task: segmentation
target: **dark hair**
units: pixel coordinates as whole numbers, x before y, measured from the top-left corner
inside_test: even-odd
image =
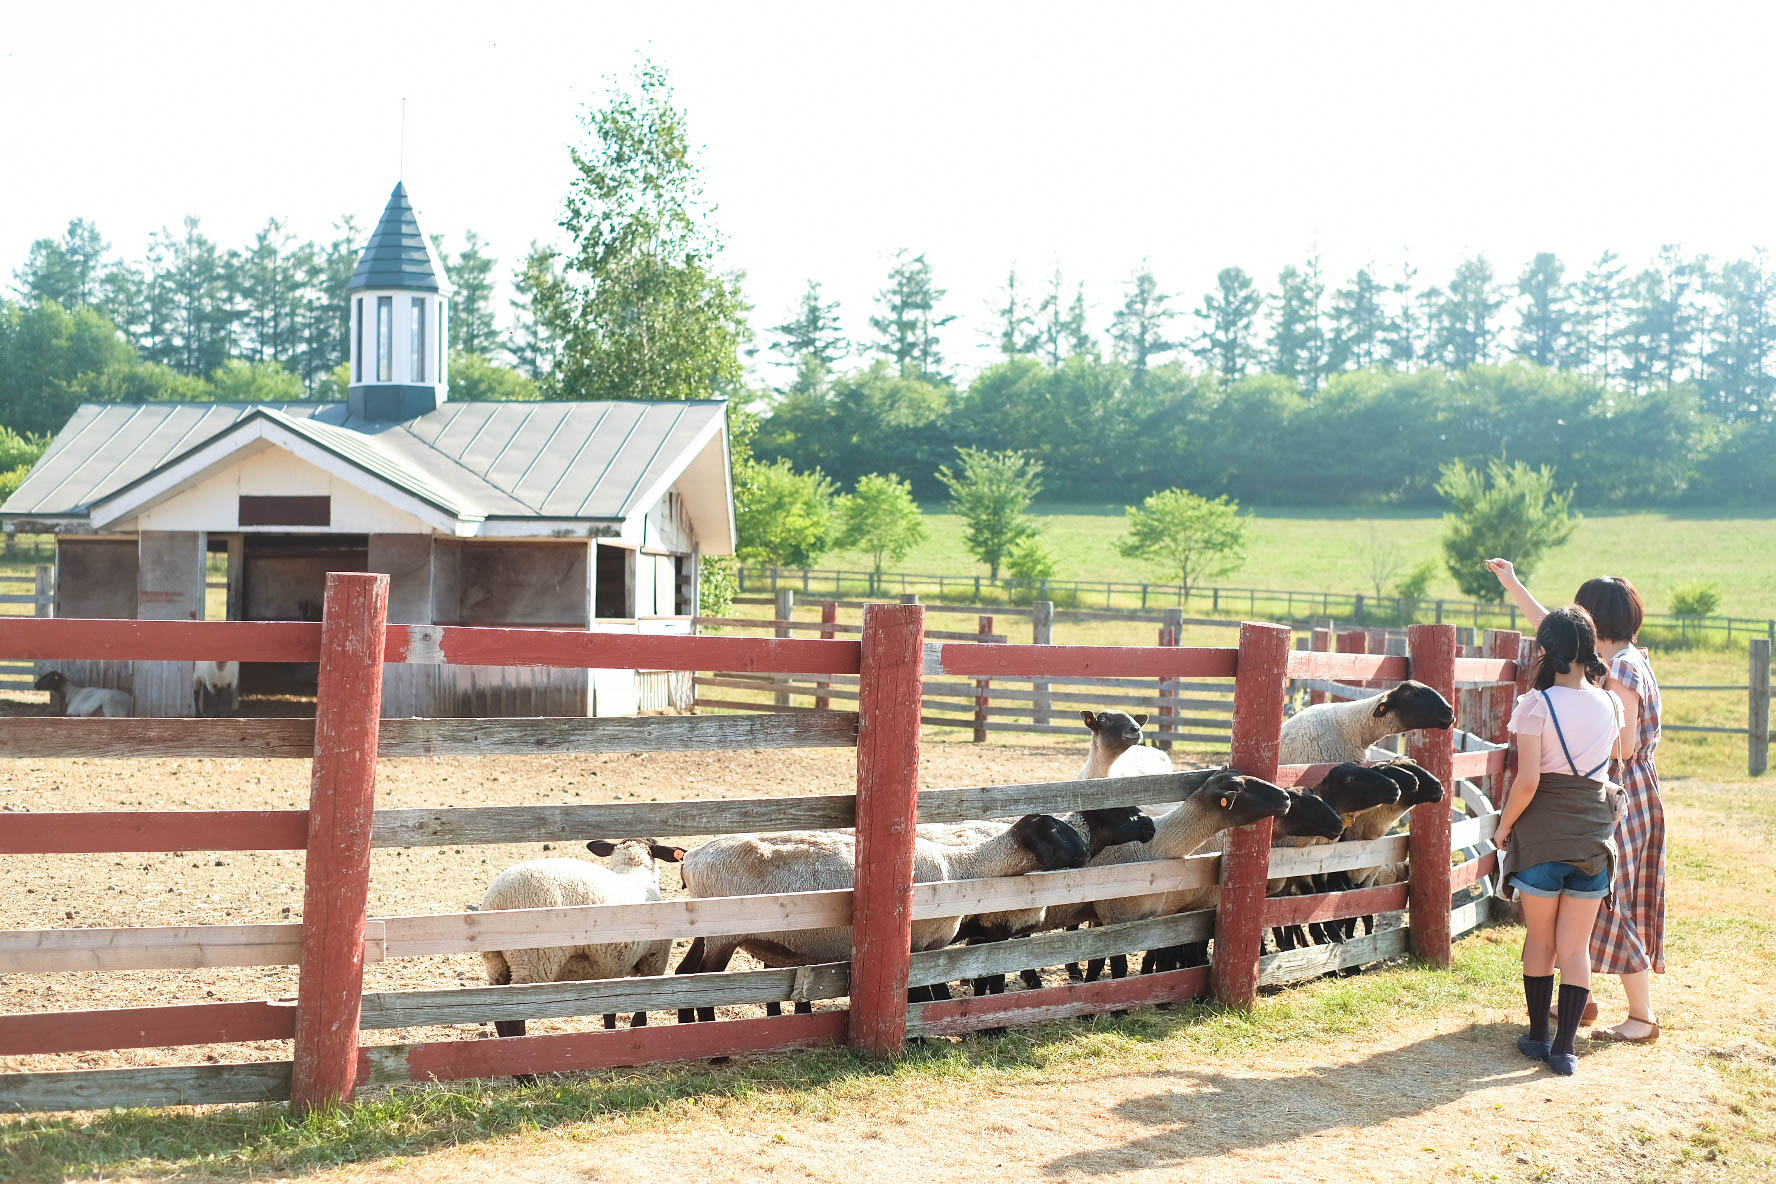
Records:
[[[1608,670],[1596,653],[1597,633],[1591,615],[1580,605],[1570,605],[1549,611],[1538,627],[1536,641],[1540,655],[1533,682],[1534,689],[1545,690],[1554,685],[1556,675],[1568,673],[1574,665],[1579,665],[1592,682],[1601,683]]]
[[[1586,581],[1577,592],[1575,602],[1590,614],[1599,636],[1616,641],[1634,641],[1644,620],[1643,602],[1634,586],[1627,579],[1605,576]]]

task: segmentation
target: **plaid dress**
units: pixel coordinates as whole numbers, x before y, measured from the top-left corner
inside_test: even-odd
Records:
[[[1666,831],[1654,755],[1660,739],[1661,691],[1644,654],[1631,644],[1611,660],[1609,675],[1621,686],[1638,694],[1641,701],[1635,751],[1629,759],[1612,763],[1612,779],[1625,788],[1628,808],[1615,833],[1620,855],[1614,884],[1614,910],[1600,910],[1590,943],[1592,967],[1597,973],[1624,974],[1648,970],[1664,974],[1665,863]]]

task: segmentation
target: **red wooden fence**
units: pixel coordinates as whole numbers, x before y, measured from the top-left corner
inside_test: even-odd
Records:
[[[1037,677],[1234,678],[1236,705],[1233,766],[1283,785],[1314,785],[1325,768],[1277,764],[1288,679],[1329,679],[1359,684],[1414,675],[1452,697],[1458,685],[1516,679],[1516,635],[1489,638],[1488,658],[1456,658],[1454,626],[1416,627],[1409,659],[1367,654],[1341,634],[1338,653],[1291,651],[1286,627],[1247,623],[1236,648],[1025,646],[927,640],[919,605],[872,605],[858,640],[614,635],[581,631],[386,625],[386,577],[330,575],[322,624],[0,619],[0,658],[320,662],[317,720],[0,720],[0,753],[113,757],[194,750],[205,754],[314,756],[309,810],[12,814],[0,835],[0,853],[307,849],[303,923],[0,932],[0,971],[301,963],[297,1002],[210,1003],[0,1016],[0,1055],[293,1038],[292,1062],[0,1075],[0,1110],[290,1099],[298,1110],[349,1099],[358,1087],[438,1078],[590,1068],[846,1041],[877,1056],[896,1053],[909,1032],[940,1035],[1203,994],[1250,1007],[1260,985],[1399,950],[1381,933],[1342,953],[1325,948],[1260,957],[1265,927],[1411,907],[1412,952],[1438,965],[1450,959],[1451,895],[1493,870],[1491,857],[1452,868],[1450,801],[1414,810],[1409,837],[1338,846],[1335,867],[1362,867],[1413,855],[1408,883],[1348,893],[1266,900],[1265,881],[1318,854],[1271,849],[1269,821],[1233,834],[1220,861],[1217,911],[972,948],[967,957],[1017,958],[1015,947],[1065,950],[1116,939],[1140,949],[1215,936],[1211,967],[908,1007],[907,983],[943,981],[960,949],[908,954],[912,919],[1152,891],[1151,864],[915,886],[912,879],[913,823],[1180,798],[1184,776],[920,792],[918,781],[920,680],[928,672],[974,679]],[[788,927],[853,926],[852,963],[795,972],[797,998],[849,998],[849,1010],[673,1027],[359,1047],[361,1029],[467,1022],[516,998],[513,988],[362,994],[365,959],[491,947],[518,922],[498,913],[369,919],[368,880],[371,845],[509,841],[516,837],[631,832],[645,818],[662,833],[856,825],[858,861],[853,891],[614,906],[536,911],[534,938],[675,921],[685,933],[747,933],[767,908]],[[857,744],[856,796],[374,812],[377,752],[636,751],[652,736],[681,747]],[[811,675],[859,675],[859,714],[822,711],[787,718],[740,716],[624,720],[378,721],[383,662],[712,669]],[[763,971],[575,985],[584,992],[627,991],[625,1010],[673,1009],[686,991],[721,989],[723,1003],[787,998],[784,972]],[[1412,754],[1441,778],[1502,774],[1503,752],[1453,753],[1447,732],[1415,737]],[[1174,862],[1158,885],[1216,882],[1213,856]],[[1464,822],[1464,837],[1485,838],[1485,818]]]

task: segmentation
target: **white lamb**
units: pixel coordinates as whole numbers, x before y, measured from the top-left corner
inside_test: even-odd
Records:
[[[1454,724],[1453,710],[1440,693],[1424,684],[1409,679],[1383,693],[1356,700],[1311,705],[1283,722],[1279,760],[1283,764],[1336,763],[1365,760],[1370,746],[1391,735],[1422,729],[1447,729]]]
[[[35,689],[49,691],[53,710],[59,701],[61,708],[59,714],[72,717],[129,717],[133,712],[133,698],[130,693],[121,690],[74,685],[59,671],[47,671],[34,682]]]
[[[596,839],[586,845],[592,853],[609,859],[607,866],[569,857],[529,861],[504,870],[491,884],[480,906],[482,911],[608,904],[629,904],[660,900],[657,861],[681,862],[684,850],[641,838],[612,843]],[[490,985],[592,980],[663,974],[673,943],[668,939],[579,944],[574,946],[482,952]],[[498,1036],[524,1036],[527,1022],[521,1019],[495,1021]],[[646,1026],[646,1011],[634,1013],[630,1026]],[[616,1014],[604,1014],[605,1028],[616,1027]]]

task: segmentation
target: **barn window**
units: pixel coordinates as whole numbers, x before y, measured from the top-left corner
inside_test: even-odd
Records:
[[[362,382],[363,364],[363,297],[353,300],[353,357],[353,382]]]
[[[673,611],[676,615],[686,616],[695,615],[696,607],[694,601],[694,564],[692,555],[676,554],[671,557],[674,571],[674,584]]]
[[[411,299],[411,321],[410,344],[411,360],[410,381],[420,383],[425,381],[426,360],[425,341],[425,300],[422,296]]]
[[[330,496],[265,496],[243,495],[239,497],[238,522],[241,526],[330,526]]]
[[[594,615],[600,618],[632,619],[635,615],[634,602],[634,572],[635,552],[627,548],[600,545],[596,547],[597,557],[595,578]]]
[[[393,329],[392,296],[378,297],[377,308],[377,382],[392,382]]]

